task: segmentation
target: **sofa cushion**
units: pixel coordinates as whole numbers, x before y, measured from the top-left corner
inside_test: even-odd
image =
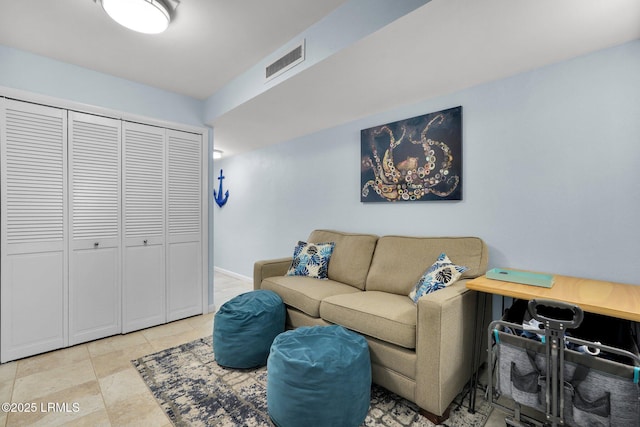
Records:
[[[462,278],[478,277],[486,272],[488,257],[486,246],[481,239],[474,237],[442,237],[438,238],[393,236],[382,236],[378,240],[366,283],[366,291],[382,291],[407,296],[418,281],[427,268],[433,264],[441,253],[445,252],[454,264],[466,266],[469,270],[463,273]]]
[[[383,292],[367,291],[363,292],[337,295],[325,298],[320,305],[320,315],[324,320],[341,325],[363,334],[410,349],[415,348],[416,344],[416,326],[417,310],[416,305],[405,295],[399,295]]]
[[[310,243],[299,241],[294,250],[292,262],[286,274],[288,276],[306,276],[321,279],[328,279],[328,266],[335,245],[333,242],[323,243]]]
[[[320,317],[319,313],[320,303],[324,298],[334,295],[350,293],[363,293],[358,289],[342,283],[331,280],[323,280],[301,276],[277,276],[264,279],[260,288],[277,292],[287,306],[293,307],[311,316],[316,318]]]
[[[326,230],[314,230],[306,241],[315,243],[324,242],[334,242],[335,246],[328,269],[328,277],[333,280],[350,285],[362,290],[364,289],[367,276],[376,244],[377,236],[368,234],[357,234]]]

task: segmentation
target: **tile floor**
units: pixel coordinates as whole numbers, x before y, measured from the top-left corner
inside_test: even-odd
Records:
[[[139,357],[197,339],[212,333],[213,312],[124,335],[119,335],[7,363],[0,365],[0,402],[28,403],[36,412],[7,413],[0,410],[0,426],[156,426],[171,426],[170,422],[142,380],[130,361]],[[214,301],[219,306],[236,295],[251,289],[251,284],[223,275],[216,274]],[[50,403],[60,405],[48,408]]]
[[[7,363],[0,365],[0,402],[27,403],[34,412],[0,412],[0,426],[171,426],[170,422],[130,362],[133,359],[203,337],[212,333],[213,312],[124,335],[115,336]],[[215,281],[214,301],[218,307],[236,295],[251,289],[251,284],[216,272]],[[495,409],[486,427],[504,426],[504,417]]]

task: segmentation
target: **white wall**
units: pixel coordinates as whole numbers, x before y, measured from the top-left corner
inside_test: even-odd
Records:
[[[250,278],[255,260],[290,255],[298,239],[304,240],[313,229],[323,228],[380,234],[402,234],[428,236],[471,235],[482,237],[490,247],[490,267],[518,268],[640,284],[640,226],[637,219],[640,201],[640,40],[450,95],[370,117],[250,153],[216,161],[211,173],[216,177],[222,167],[226,177],[224,184],[231,194],[224,208],[214,207],[214,266]],[[360,129],[452,107],[463,106],[463,200],[459,202],[433,202],[361,204],[360,200]]]

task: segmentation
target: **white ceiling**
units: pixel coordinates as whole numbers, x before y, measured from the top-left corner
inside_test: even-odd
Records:
[[[200,99],[206,99],[225,84],[273,52],[347,0],[170,0],[169,4],[178,4],[170,26],[164,33],[157,35],[146,35],[133,32],[112,21],[95,0],[0,0],[0,44],[20,49],[130,80]]]
[[[640,38],[640,0],[433,0],[427,4],[278,86],[229,112],[214,121],[216,146],[229,155],[286,140],[402,106],[439,96]]]
[[[400,106],[410,104],[640,38],[640,0],[433,0],[422,7],[210,122],[215,128],[215,145],[229,155],[286,140]],[[169,30],[161,35],[139,36],[114,24],[93,0],[0,0],[0,43],[120,77],[201,99],[207,98],[225,84],[285,44],[345,1],[333,0],[181,0]]]

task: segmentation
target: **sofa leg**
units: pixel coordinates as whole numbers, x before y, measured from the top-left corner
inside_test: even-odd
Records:
[[[441,416],[436,415],[422,408],[420,408],[420,414],[436,425],[442,424],[443,422],[449,418],[450,414],[450,405]]]

